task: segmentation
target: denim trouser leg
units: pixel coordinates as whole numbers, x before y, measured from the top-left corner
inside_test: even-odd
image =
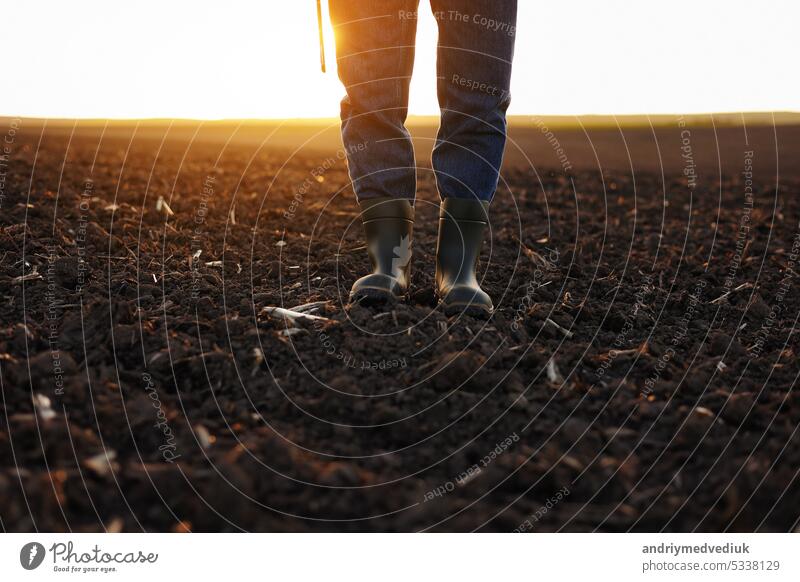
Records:
[[[516,30],[517,0],[430,0],[438,22],[439,40],[437,63],[438,95],[442,119],[432,159],[440,196],[483,200],[491,200],[496,189],[506,140],[506,113],[510,100],[510,80]]]
[[[336,34],[338,71],[347,93],[341,104],[342,132],[353,187],[359,201],[382,197],[414,199],[416,186],[415,160],[410,136],[404,125],[407,114],[409,84],[413,66],[418,0],[329,0],[330,12]],[[505,145],[507,109],[510,101],[509,88],[515,35],[517,0],[430,0],[440,28],[437,60],[438,94],[442,117],[432,160],[440,196],[490,200],[496,188]]]
[[[361,202],[372,198],[389,197],[414,200],[416,188],[415,158],[410,137],[404,125],[407,115],[409,85],[413,68],[418,0],[330,0],[329,7],[336,38],[337,68],[347,93],[341,104],[342,136],[347,157],[350,176],[357,199]]]

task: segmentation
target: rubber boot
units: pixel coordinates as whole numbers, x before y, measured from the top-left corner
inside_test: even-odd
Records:
[[[402,298],[407,294],[410,280],[410,265],[412,250],[412,237],[414,214],[414,208],[410,201],[403,199],[379,198],[365,201],[360,204],[362,221],[365,233],[367,250],[373,272],[355,281],[350,294],[350,301],[373,305],[379,305]]]
[[[492,313],[493,307],[491,299],[481,288],[476,276],[476,268],[488,220],[489,202],[465,199],[445,198],[440,207],[439,230],[436,264],[436,277],[437,293],[446,315],[464,312],[474,316],[484,316]]]

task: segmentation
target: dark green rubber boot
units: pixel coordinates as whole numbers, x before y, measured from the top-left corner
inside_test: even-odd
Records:
[[[440,206],[439,233],[436,266],[436,278],[437,292],[446,315],[450,315],[463,312],[475,316],[485,316],[491,314],[493,307],[491,299],[481,288],[476,277],[476,268],[488,220],[489,202],[465,199],[445,198]]]
[[[366,238],[366,245],[372,268],[372,273],[359,279],[354,283],[350,295],[350,301],[364,304],[377,305],[401,299],[407,294],[410,280],[410,265],[412,250],[412,236],[414,216],[414,208],[408,199],[380,198],[365,201],[360,204],[362,221]]]

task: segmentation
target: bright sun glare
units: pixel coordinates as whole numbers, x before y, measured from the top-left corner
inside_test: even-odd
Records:
[[[96,117],[269,118],[337,116],[342,89],[335,75],[333,34],[329,24],[326,31],[329,74],[319,73],[315,0],[156,2],[151,0],[125,4],[94,0],[78,3],[49,0],[18,2],[3,0],[4,23],[3,43],[10,58],[4,59],[0,114],[52,117]],[[653,113],[800,109],[800,77],[794,74],[800,41],[795,29],[800,9],[796,0],[783,0],[757,5],[742,1],[665,0],[655,12],[652,4],[633,0],[544,2],[539,0],[520,0],[511,114]],[[417,54],[410,109],[413,114],[436,114],[435,61],[436,27],[427,1],[421,0]]]

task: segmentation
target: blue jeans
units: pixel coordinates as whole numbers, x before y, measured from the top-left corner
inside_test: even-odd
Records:
[[[338,71],[347,93],[341,104],[342,135],[351,179],[358,201],[386,197],[414,200],[416,191],[416,165],[411,139],[405,126],[413,61],[419,0],[329,0],[330,12],[335,31]],[[437,92],[441,113],[441,122],[432,156],[432,163],[440,196],[486,201],[492,198],[497,186],[506,138],[506,113],[510,100],[509,89],[516,28],[517,0],[429,0],[438,24],[439,36],[437,54]]]

